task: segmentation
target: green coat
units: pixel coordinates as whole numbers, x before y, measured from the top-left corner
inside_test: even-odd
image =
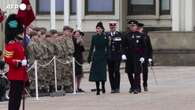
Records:
[[[91,45],[89,53],[88,60],[92,61],[92,63],[90,71],[89,81],[106,81],[107,77],[106,73],[107,69],[106,70],[107,60],[107,56],[108,44],[108,40],[106,36],[107,35],[101,34],[102,35],[95,34],[97,35],[92,36]]]

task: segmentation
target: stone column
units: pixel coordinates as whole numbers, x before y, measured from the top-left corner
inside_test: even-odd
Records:
[[[128,10],[128,6],[127,8],[128,4],[127,6],[128,2],[128,0],[119,0],[119,30],[122,31],[126,31],[127,25],[127,15],[128,11],[127,13]]]
[[[55,0],[51,0],[50,3],[50,15],[51,19],[50,17],[50,23],[51,29],[56,29],[56,11],[55,6],[56,2],[55,4],[56,1]]]
[[[193,23],[194,25],[193,20],[193,0],[185,0],[185,16],[184,14],[185,18],[185,31],[193,31]]]
[[[77,25],[76,26],[78,30],[82,30],[82,24],[83,10],[84,12],[83,8],[83,4],[81,4],[85,1],[81,0],[77,0],[77,6],[76,4],[77,8],[77,13],[76,11],[77,19]]]
[[[68,26],[69,25],[70,11],[70,0],[64,0],[64,25]]]
[[[172,4],[171,2],[172,7],[171,5],[172,9],[172,11],[171,9],[172,13],[172,31],[180,31],[180,0],[171,0]]]

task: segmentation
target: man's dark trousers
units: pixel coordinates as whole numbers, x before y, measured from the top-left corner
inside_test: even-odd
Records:
[[[10,97],[9,101],[9,105],[8,110],[19,110],[21,102],[23,90],[24,90],[24,81],[23,81],[13,80],[15,81],[10,81],[10,88],[9,97]]]
[[[121,60],[108,60],[108,64],[109,78],[112,91],[113,90],[120,90],[120,68]]]

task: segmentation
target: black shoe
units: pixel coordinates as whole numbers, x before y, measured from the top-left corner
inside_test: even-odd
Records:
[[[97,89],[91,89],[91,92],[93,92],[97,91]],[[102,89],[99,90],[102,91]]]
[[[140,87],[137,91],[140,93],[141,93],[141,89]]]
[[[117,89],[116,88],[115,93],[120,93],[120,91],[121,90]]]
[[[97,89],[91,89],[91,92],[93,92],[97,91]]]
[[[111,94],[115,93],[115,90],[111,90]]]
[[[96,95],[100,95],[100,91],[98,90],[97,89]]]
[[[134,91],[131,87],[129,90],[129,93],[133,93]]]
[[[148,88],[146,87],[144,87],[144,91],[147,92],[148,90]]]
[[[81,92],[79,93],[84,92],[85,92],[85,91],[79,88],[79,90],[78,88],[76,92]]]
[[[106,92],[104,88],[102,90],[103,95],[104,94],[106,93]]]
[[[138,90],[134,90],[133,92],[134,94],[138,94],[140,92]]]

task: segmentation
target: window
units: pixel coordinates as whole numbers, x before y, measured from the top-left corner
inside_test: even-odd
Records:
[[[49,14],[50,12],[50,0],[36,0],[36,10],[38,14]],[[64,8],[64,0],[56,0],[56,13],[59,14],[63,14]]]
[[[129,0],[128,3],[128,14],[131,15],[154,15],[155,13],[155,7],[156,9],[155,4],[155,0]]]
[[[168,0],[160,0],[160,13],[161,15],[166,14],[170,14],[170,5],[171,3],[170,2],[172,1]]]
[[[70,14],[72,15],[76,14],[77,10],[76,12],[77,8],[77,0],[70,0]]]
[[[114,14],[114,1],[116,0],[86,0],[86,14]]]

